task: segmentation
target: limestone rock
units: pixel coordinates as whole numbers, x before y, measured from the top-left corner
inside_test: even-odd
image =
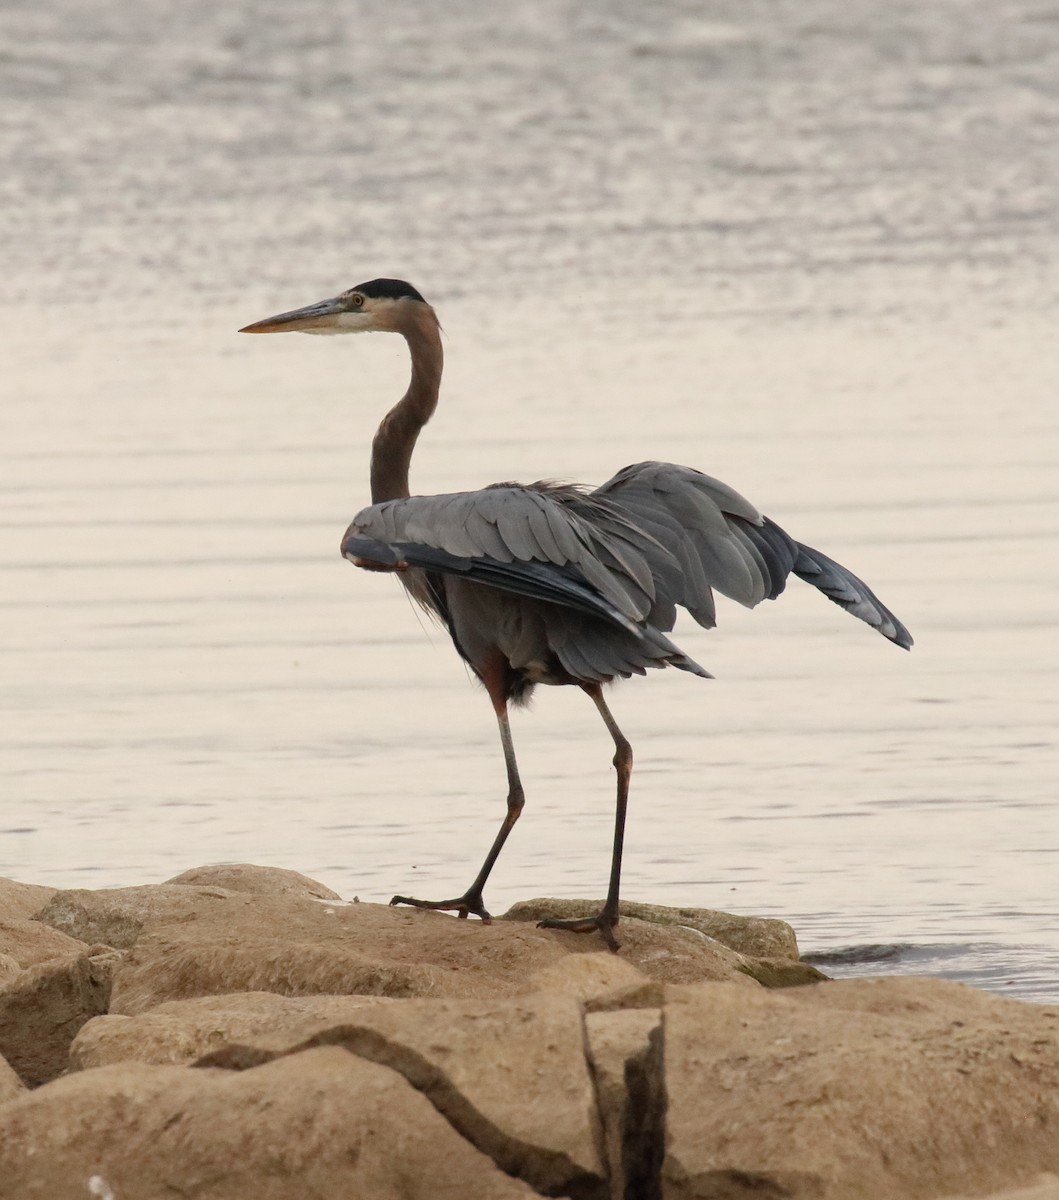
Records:
[[[1052,1175],[1040,1176],[1033,1182],[1027,1185],[992,1193],[987,1196],[946,1196],[943,1200],[1059,1200],[1059,1177]]]
[[[84,951],[87,947],[85,943],[38,921],[20,916],[0,917],[0,954],[13,960],[21,969],[57,957]]]
[[[44,886],[24,883],[0,876],[0,920],[7,918],[16,918],[29,919],[35,916],[51,897],[56,889]]]
[[[25,1087],[18,1075],[2,1056],[0,1056],[0,1106],[20,1096],[25,1091]]]
[[[111,1012],[132,1015],[168,1000],[239,991],[273,991],[283,995],[362,994],[398,997],[491,997],[516,995],[525,989],[527,977],[571,955],[599,954],[599,942],[588,936],[548,932],[523,923],[462,921],[438,913],[370,904],[329,904],[294,896],[268,896],[228,892],[219,901],[197,905],[195,920],[165,922],[144,930],[117,970]],[[621,958],[654,979],[682,982],[720,978],[758,987],[742,973],[741,957],[692,930],[654,926],[632,920],[623,929],[626,945]],[[167,885],[167,891],[195,889],[181,885]]]
[[[940,1196],[965,1189],[978,1193],[1059,1165],[1059,1011],[1010,1001],[937,980],[891,978],[848,980],[788,991],[744,991],[720,983],[668,989],[665,1011],[665,1063],[668,1104],[664,1192],[665,1200],[687,1200],[705,1195],[819,1197],[835,1200]]]
[[[606,1196],[604,1170],[598,1148],[601,1138],[593,1086],[585,1056],[580,1004],[575,999],[540,994],[496,1001],[410,1000],[366,1009],[294,1047],[286,1037],[267,1036],[227,1047],[202,1059],[198,1065],[243,1069],[318,1045],[340,1045],[356,1055],[395,1070],[421,1091],[460,1134],[486,1153],[504,1170],[548,1195]]]
[[[0,1053],[28,1086],[34,1087],[56,1077],[66,1068],[69,1045],[85,1021],[106,1011],[110,988],[110,962],[80,954],[50,960],[27,969],[0,990]]]
[[[187,1200],[232,1200],[236,1197],[275,1200],[307,1195],[369,1200],[531,1200],[538,1195],[527,1185],[506,1175],[487,1157],[459,1136],[431,1104],[397,1073],[335,1047],[320,1047],[240,1073],[125,1064],[70,1075],[0,1108],[0,1200],[85,1200],[94,1177],[95,1194],[123,1198],[179,1195]]]
[[[75,1037],[69,1052],[71,1070],[86,1069],[127,1061],[155,1064],[187,1064],[228,1044],[263,1035],[286,1038],[293,1045],[338,1022],[351,1020],[365,1006],[394,1003],[386,998],[373,996],[309,996],[292,998],[266,992],[245,992],[167,1002],[137,1016],[103,1015],[90,1020]]]
[[[632,901],[620,901],[622,918],[629,917],[664,926],[682,926],[698,930],[740,954],[759,958],[798,959],[799,954],[796,936],[792,927],[784,921],[773,918],[746,917],[715,910],[690,907],[676,907]],[[550,898],[537,898],[513,904],[500,920],[536,921],[546,916],[563,918],[584,916],[598,911],[604,902]],[[624,920],[620,928],[624,931]]]
[[[249,864],[215,864],[190,869],[168,880],[168,884],[220,887],[227,890],[266,895],[295,895],[318,899],[339,901],[343,899],[328,887],[296,871],[284,868]]]
[[[86,943],[100,943],[117,948],[128,948],[136,943],[144,929],[166,924],[197,921],[201,915],[216,909],[223,909],[225,902],[233,893],[217,887],[168,885],[163,884],[92,890],[72,889],[57,892],[37,915],[39,921]]]
[[[567,955],[528,976],[522,989],[525,993],[544,992],[554,995],[570,996],[581,1000],[598,999],[618,991],[640,987],[650,982],[649,977],[641,970],[607,950],[591,953]]]
[[[619,929],[620,959],[657,981],[679,983],[715,980],[750,983],[743,956],[692,927],[648,921],[631,916],[623,916]],[[584,901],[534,900],[516,904],[499,920],[516,927],[534,922],[543,914],[563,918],[584,916],[598,910],[598,904]],[[539,930],[567,953],[595,954],[600,948],[600,939],[593,934],[582,934],[559,930]]]
[[[1059,1177],[1052,1175],[1038,1177],[1036,1181],[1026,1186],[991,1194],[987,1197],[978,1196],[973,1200],[1059,1200]],[[946,1197],[945,1200],[972,1200],[972,1197]]]

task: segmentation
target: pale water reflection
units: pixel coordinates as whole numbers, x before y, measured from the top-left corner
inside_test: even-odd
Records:
[[[1056,600],[1059,595],[1055,212],[1036,203],[1057,172],[1043,132],[1059,115],[1053,91],[1035,86],[1059,59],[1057,24],[1016,5],[959,28],[916,8],[810,4],[795,14],[735,6],[713,25],[663,4],[651,29],[620,7],[519,6],[482,35],[480,73],[465,76],[460,41],[478,10],[395,4],[351,27],[332,5],[306,4],[322,23],[311,40],[283,5],[265,5],[258,23],[191,2],[179,23],[155,4],[3,20],[18,37],[4,76],[12,248],[0,438],[1,874],[64,886],[156,881],[203,861],[243,860],[296,867],[362,900],[449,892],[469,881],[502,813],[503,770],[490,709],[439,632],[424,627],[391,580],[358,573],[336,556],[339,534],[366,496],[366,449],[375,420],[404,386],[404,349],[392,339],[237,339],[239,325],[386,271],[407,275],[441,308],[449,357],[442,406],[412,469],[424,492],[551,475],[594,482],[645,456],[690,463],[731,482],[793,533],[862,573],[911,628],[918,645],[906,656],[802,585],[751,614],[726,604],[712,634],[687,623],[676,640],[718,676],[710,683],[668,671],[615,688],[613,707],[638,752],[625,869],[628,896],[786,917],[814,952],[877,944],[897,948],[881,961],[846,953],[825,970],[928,970],[1035,998],[1059,995]],[[609,742],[591,706],[568,689],[544,689],[514,730],[530,801],[486,896],[494,910],[532,894],[600,895],[605,887],[612,799]],[[387,100],[350,90],[375,53],[401,65]],[[536,99],[546,61],[553,100]]]

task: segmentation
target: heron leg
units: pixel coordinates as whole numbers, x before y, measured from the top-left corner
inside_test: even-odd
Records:
[[[601,686],[597,683],[580,685],[592,699],[614,741],[615,753],[613,761],[617,774],[617,789],[615,823],[610,878],[607,897],[599,913],[590,917],[569,919],[545,918],[538,923],[539,928],[558,929],[582,933],[599,932],[612,952],[617,952],[620,946],[612,931],[619,921],[619,895],[624,832],[633,759],[632,747],[619,728],[604,699]]]
[[[390,905],[405,904],[433,910],[456,911],[460,918],[466,918],[471,912],[488,924],[492,919],[483,902],[484,886],[507,838],[522,811],[525,799],[516,761],[505,699],[502,694],[493,694],[490,688],[497,717],[507,773],[508,786],[507,807],[503,822],[477,876],[464,894],[452,900],[433,902],[398,895],[391,898]]]

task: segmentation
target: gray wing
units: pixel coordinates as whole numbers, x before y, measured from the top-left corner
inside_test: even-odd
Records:
[[[509,592],[564,605],[604,619],[631,632],[638,632],[655,602],[655,580],[649,565],[628,539],[591,523],[592,501],[574,488],[543,484],[529,486],[499,485],[478,491],[389,501],[363,509],[354,519],[342,542],[342,555],[363,564],[398,570],[402,565],[453,574]]]
[[[652,539],[643,543],[643,554],[654,574],[657,594],[651,620],[662,630],[672,630],[676,604],[685,607],[700,624],[710,629],[717,623],[713,589],[748,607],[780,595],[791,572],[815,586],[828,597],[902,647],[909,648],[913,642],[906,628],[860,579],[832,559],[797,542],[730,487],[694,469],[668,463],[644,462],[624,468],[591,495],[617,509]]]
[[[458,651],[478,669],[478,660],[492,645],[502,649],[513,667],[546,674],[549,654],[576,680],[605,680],[668,665],[709,678],[707,671],[685,655],[649,620],[658,603],[655,573],[643,553],[644,543],[664,559],[666,551],[613,507],[573,487],[540,483],[532,485],[501,484],[479,491],[390,501],[364,508],[355,518],[342,541],[342,554],[363,568],[400,571],[410,594],[447,625]],[[462,583],[486,585],[508,598],[490,600]],[[513,597],[523,598],[523,604],[512,608]]]

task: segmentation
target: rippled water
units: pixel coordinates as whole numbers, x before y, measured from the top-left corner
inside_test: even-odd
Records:
[[[1036,4],[613,4],[431,5],[114,3],[6,5],[0,13],[4,369],[0,410],[0,874],[64,886],[156,881],[202,861],[243,860],[297,867],[362,900],[463,889],[502,815],[503,770],[490,709],[439,632],[423,628],[391,580],[356,572],[337,557],[337,537],[366,496],[366,451],[375,420],[404,387],[405,353],[396,339],[238,339],[237,326],[382,273],[410,277],[441,310],[449,354],[443,403],[412,468],[423,492],[545,476],[601,481],[624,463],[654,456],[693,464],[732,483],[793,533],[861,572],[912,628],[918,646],[906,656],[801,585],[752,614],[727,605],[718,630],[680,629],[677,641],[718,676],[709,683],[668,671],[615,688],[612,707],[638,752],[625,875],[628,896],[786,917],[833,971],[928,970],[1034,998],[1059,996],[1056,634],[1059,591],[1056,366],[1059,10]],[[532,894],[600,895],[605,888],[612,792],[609,743],[590,704],[569,689],[545,689],[514,729],[530,803],[488,889],[492,908]]]

